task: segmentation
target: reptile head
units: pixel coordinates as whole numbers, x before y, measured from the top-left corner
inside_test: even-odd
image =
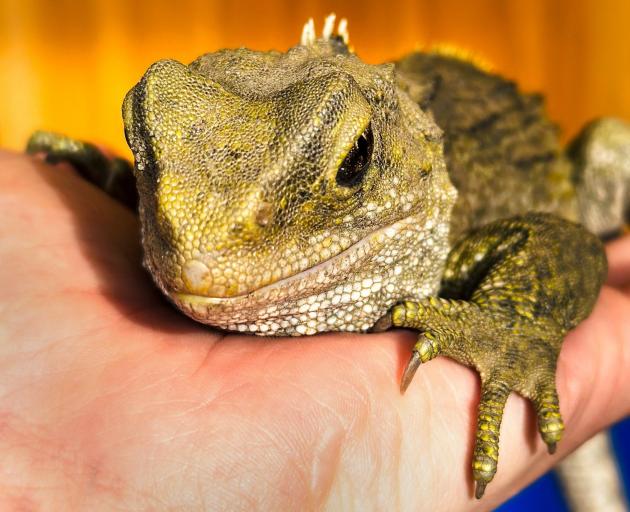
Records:
[[[427,273],[427,294],[434,288],[446,252],[447,222],[455,194],[444,169],[440,129],[396,85],[393,65],[369,66],[349,52],[342,36],[332,35],[329,25],[323,38],[315,39],[307,27],[302,43],[285,53],[227,49],[202,56],[187,66],[169,59],[154,63],[124,100],[125,135],[134,154],[146,266],[165,293],[188,314],[201,321],[228,328],[267,333],[298,333],[369,326],[399,295],[402,284],[396,283],[396,292],[385,296],[385,288],[401,266],[416,263],[417,271]],[[357,308],[365,318],[360,323],[341,305],[357,304],[356,292],[366,299]],[[298,321],[291,320],[307,312],[311,315]],[[414,249],[396,249],[408,237],[405,247]],[[315,320],[308,329],[303,320]],[[364,282],[357,290],[354,281]]]

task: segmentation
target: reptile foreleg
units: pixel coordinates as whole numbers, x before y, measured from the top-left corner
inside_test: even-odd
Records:
[[[564,335],[591,312],[605,277],[607,266],[602,244],[596,237],[577,225],[546,214],[529,214],[492,223],[467,235],[456,244],[447,261],[440,298],[432,297],[416,301],[406,301],[392,308],[390,320],[393,325],[418,329],[421,333],[403,377],[402,390],[406,388],[419,364],[441,354],[475,368],[481,376],[482,388],[472,466],[477,498],[481,497],[487,484],[492,480],[497,469],[499,432],[504,406],[510,392],[515,391],[532,401],[537,412],[539,432],[552,454],[564,431],[555,384],[556,363]]]
[[[132,164],[123,158],[109,158],[95,145],[70,138],[60,134],[44,131],[37,131],[28,140],[26,151],[31,154],[43,153],[50,163],[66,162],[70,164],[86,179],[120,202],[135,210],[138,203],[138,196],[135,183]]]

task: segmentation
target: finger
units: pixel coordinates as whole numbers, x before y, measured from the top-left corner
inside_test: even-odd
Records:
[[[630,286],[630,235],[627,235],[606,244],[606,251],[609,265],[608,282],[609,285],[619,288],[626,288]]]

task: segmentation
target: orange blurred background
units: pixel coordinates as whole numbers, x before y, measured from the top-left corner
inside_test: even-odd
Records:
[[[303,23],[312,16],[319,32],[325,15],[332,11],[348,19],[351,42],[362,59],[372,63],[395,59],[417,47],[446,42],[470,50],[491,62],[496,70],[518,81],[525,90],[545,92],[549,113],[562,127],[565,139],[575,133],[581,124],[598,115],[616,115],[630,120],[630,0],[492,0],[470,1],[446,0],[315,1],[294,2],[287,0],[258,1],[164,0],[98,0],[70,1],[0,0],[0,146],[21,149],[31,131],[41,127],[102,143],[128,155],[123,135],[120,108],[124,95],[153,61],[169,56],[188,63],[201,53],[227,47],[244,46],[260,50],[275,49],[284,50],[298,42]]]

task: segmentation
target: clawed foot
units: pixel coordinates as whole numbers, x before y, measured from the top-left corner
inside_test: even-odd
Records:
[[[481,308],[471,303],[432,298],[416,302],[407,301],[394,307],[391,313],[392,322],[394,326],[415,328],[421,331],[401,380],[401,392],[406,390],[420,365],[440,355],[446,355],[477,368],[482,376],[481,400],[479,404],[476,437],[472,463],[473,475],[476,485],[475,496],[479,499],[496,473],[499,453],[499,432],[505,404],[510,393],[516,391],[532,400],[538,414],[538,427],[550,453],[554,452],[564,429],[559,410],[558,399],[554,383],[555,365],[560,343],[550,343],[540,338],[523,336],[512,332],[500,324],[506,320],[500,317],[496,321]]]
[[[430,297],[415,301],[405,301],[397,305],[377,323],[378,327],[389,325],[412,328],[421,332],[402,376],[401,392],[406,390],[419,366],[440,355],[445,355],[476,369],[481,377],[481,393],[472,466],[476,497],[480,499],[498,469],[500,424],[507,399],[512,390],[531,400],[537,413],[538,430],[550,453],[554,453],[564,430],[555,383],[556,362],[565,333],[590,313],[605,275],[606,264],[601,245],[595,237],[576,225],[548,215],[532,214],[491,224],[469,235],[457,244],[449,256],[442,285],[442,298]]]

